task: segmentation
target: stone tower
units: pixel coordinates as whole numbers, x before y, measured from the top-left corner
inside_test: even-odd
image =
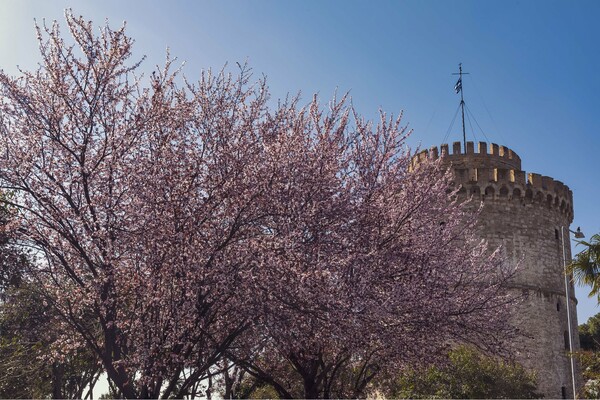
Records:
[[[413,168],[425,159],[443,157],[443,163],[451,167],[454,174],[454,184],[460,187],[459,198],[473,197],[475,207],[484,202],[478,225],[478,232],[494,249],[502,244],[506,256],[515,263],[521,260],[521,269],[511,284],[511,289],[524,296],[524,301],[514,309],[513,324],[525,334],[512,343],[518,361],[525,367],[536,372],[539,391],[547,398],[573,398],[571,364],[568,354],[569,344],[567,302],[570,308],[573,348],[579,349],[579,341],[577,333],[576,301],[573,285],[569,283],[569,296],[567,301],[563,259],[563,246],[566,261],[571,259],[569,226],[573,219],[573,203],[572,192],[566,185],[549,177],[521,171],[521,158],[510,149],[493,143],[488,147],[485,142],[479,142],[476,150],[473,142],[466,142],[466,149],[461,149],[461,142],[454,142],[451,153],[447,144],[419,152],[413,159]],[[575,365],[576,388],[581,386],[579,367]]]

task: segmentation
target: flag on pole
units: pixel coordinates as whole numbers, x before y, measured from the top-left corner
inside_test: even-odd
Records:
[[[457,94],[462,90],[462,78],[459,78],[459,79],[455,85],[454,89]]]

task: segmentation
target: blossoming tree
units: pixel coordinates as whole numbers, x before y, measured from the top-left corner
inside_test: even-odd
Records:
[[[326,113],[316,99],[302,109],[296,97],[270,108],[266,82],[250,83],[250,72],[242,66],[238,75],[203,72],[198,82],[190,82],[173,70],[171,59],[147,77],[137,73],[140,63],[130,63],[132,41],[123,30],[104,26],[97,35],[91,23],[67,13],[66,22],[74,42],[66,42],[56,25],[38,28],[42,60],[39,69],[12,77],[0,72],[0,186],[12,194],[2,200],[19,211],[16,243],[32,250],[36,259],[25,271],[61,323],[52,358],[67,359],[83,346],[97,355],[110,381],[126,398],[182,397],[226,356],[276,387],[282,395],[312,397],[359,393],[377,371],[432,356],[453,341],[467,341],[497,351],[500,338],[507,333],[507,299],[502,286],[509,274],[498,257],[472,238],[473,218],[449,199],[449,180],[434,162],[409,173],[410,154],[405,148],[406,129],[398,121],[383,116],[376,126],[359,118],[345,100],[333,100]],[[341,367],[360,359],[365,371],[351,392],[337,389]],[[289,393],[271,358],[291,364],[302,384],[302,393]]]

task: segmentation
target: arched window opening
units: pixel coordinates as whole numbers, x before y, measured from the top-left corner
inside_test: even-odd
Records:
[[[538,192],[535,197],[535,201],[538,203],[542,203],[543,201],[543,197],[544,197],[542,192]]]

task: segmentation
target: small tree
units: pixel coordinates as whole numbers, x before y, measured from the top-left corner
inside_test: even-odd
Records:
[[[574,278],[582,285],[588,285],[592,287],[588,296],[597,296],[600,301],[600,234],[594,234],[589,242],[583,241],[578,242],[579,245],[582,245],[586,248],[576,255],[574,260],[569,267],[569,271],[573,274]]]
[[[447,364],[440,367],[431,367],[424,369],[411,369],[404,371],[390,387],[384,388],[382,393],[385,397],[396,398],[450,398],[454,399],[533,398],[540,398],[541,394],[537,393],[535,375],[526,371],[521,365],[483,355],[474,348],[467,346],[460,346],[450,352]]]
[[[58,334],[56,329],[59,325],[53,310],[32,286],[23,282],[20,286],[10,288],[6,294],[4,301],[0,303],[0,368],[3,372],[0,376],[0,398],[91,398],[93,388],[102,371],[97,358],[87,349],[83,348],[73,353],[60,358],[51,357],[51,347]]]
[[[89,397],[101,371],[98,361],[88,350],[82,350],[73,357],[68,357],[58,360],[50,359],[50,346],[57,335],[56,315],[31,282],[31,278],[27,273],[29,266],[28,258],[25,253],[11,243],[11,238],[15,236],[14,230],[19,217],[14,208],[4,206],[0,210],[0,308],[0,371],[0,398],[39,398],[43,397],[64,398],[80,398]],[[4,194],[4,199],[11,199],[10,195]]]
[[[588,319],[589,320],[579,326],[578,329],[579,333],[580,345],[581,349],[587,351],[596,351],[600,350],[600,314],[596,314]]]
[[[27,260],[26,253],[21,249],[13,244],[11,239],[14,238],[17,218],[17,210],[8,206],[6,202],[10,200],[11,195],[4,192],[0,192],[0,302],[4,301],[6,297],[7,291],[20,286],[23,280],[23,276]]]
[[[600,394],[600,314],[596,314],[588,319],[586,323],[579,325],[578,329],[581,349],[575,353],[581,364],[582,372],[585,384],[583,389],[585,398],[598,398]]]

